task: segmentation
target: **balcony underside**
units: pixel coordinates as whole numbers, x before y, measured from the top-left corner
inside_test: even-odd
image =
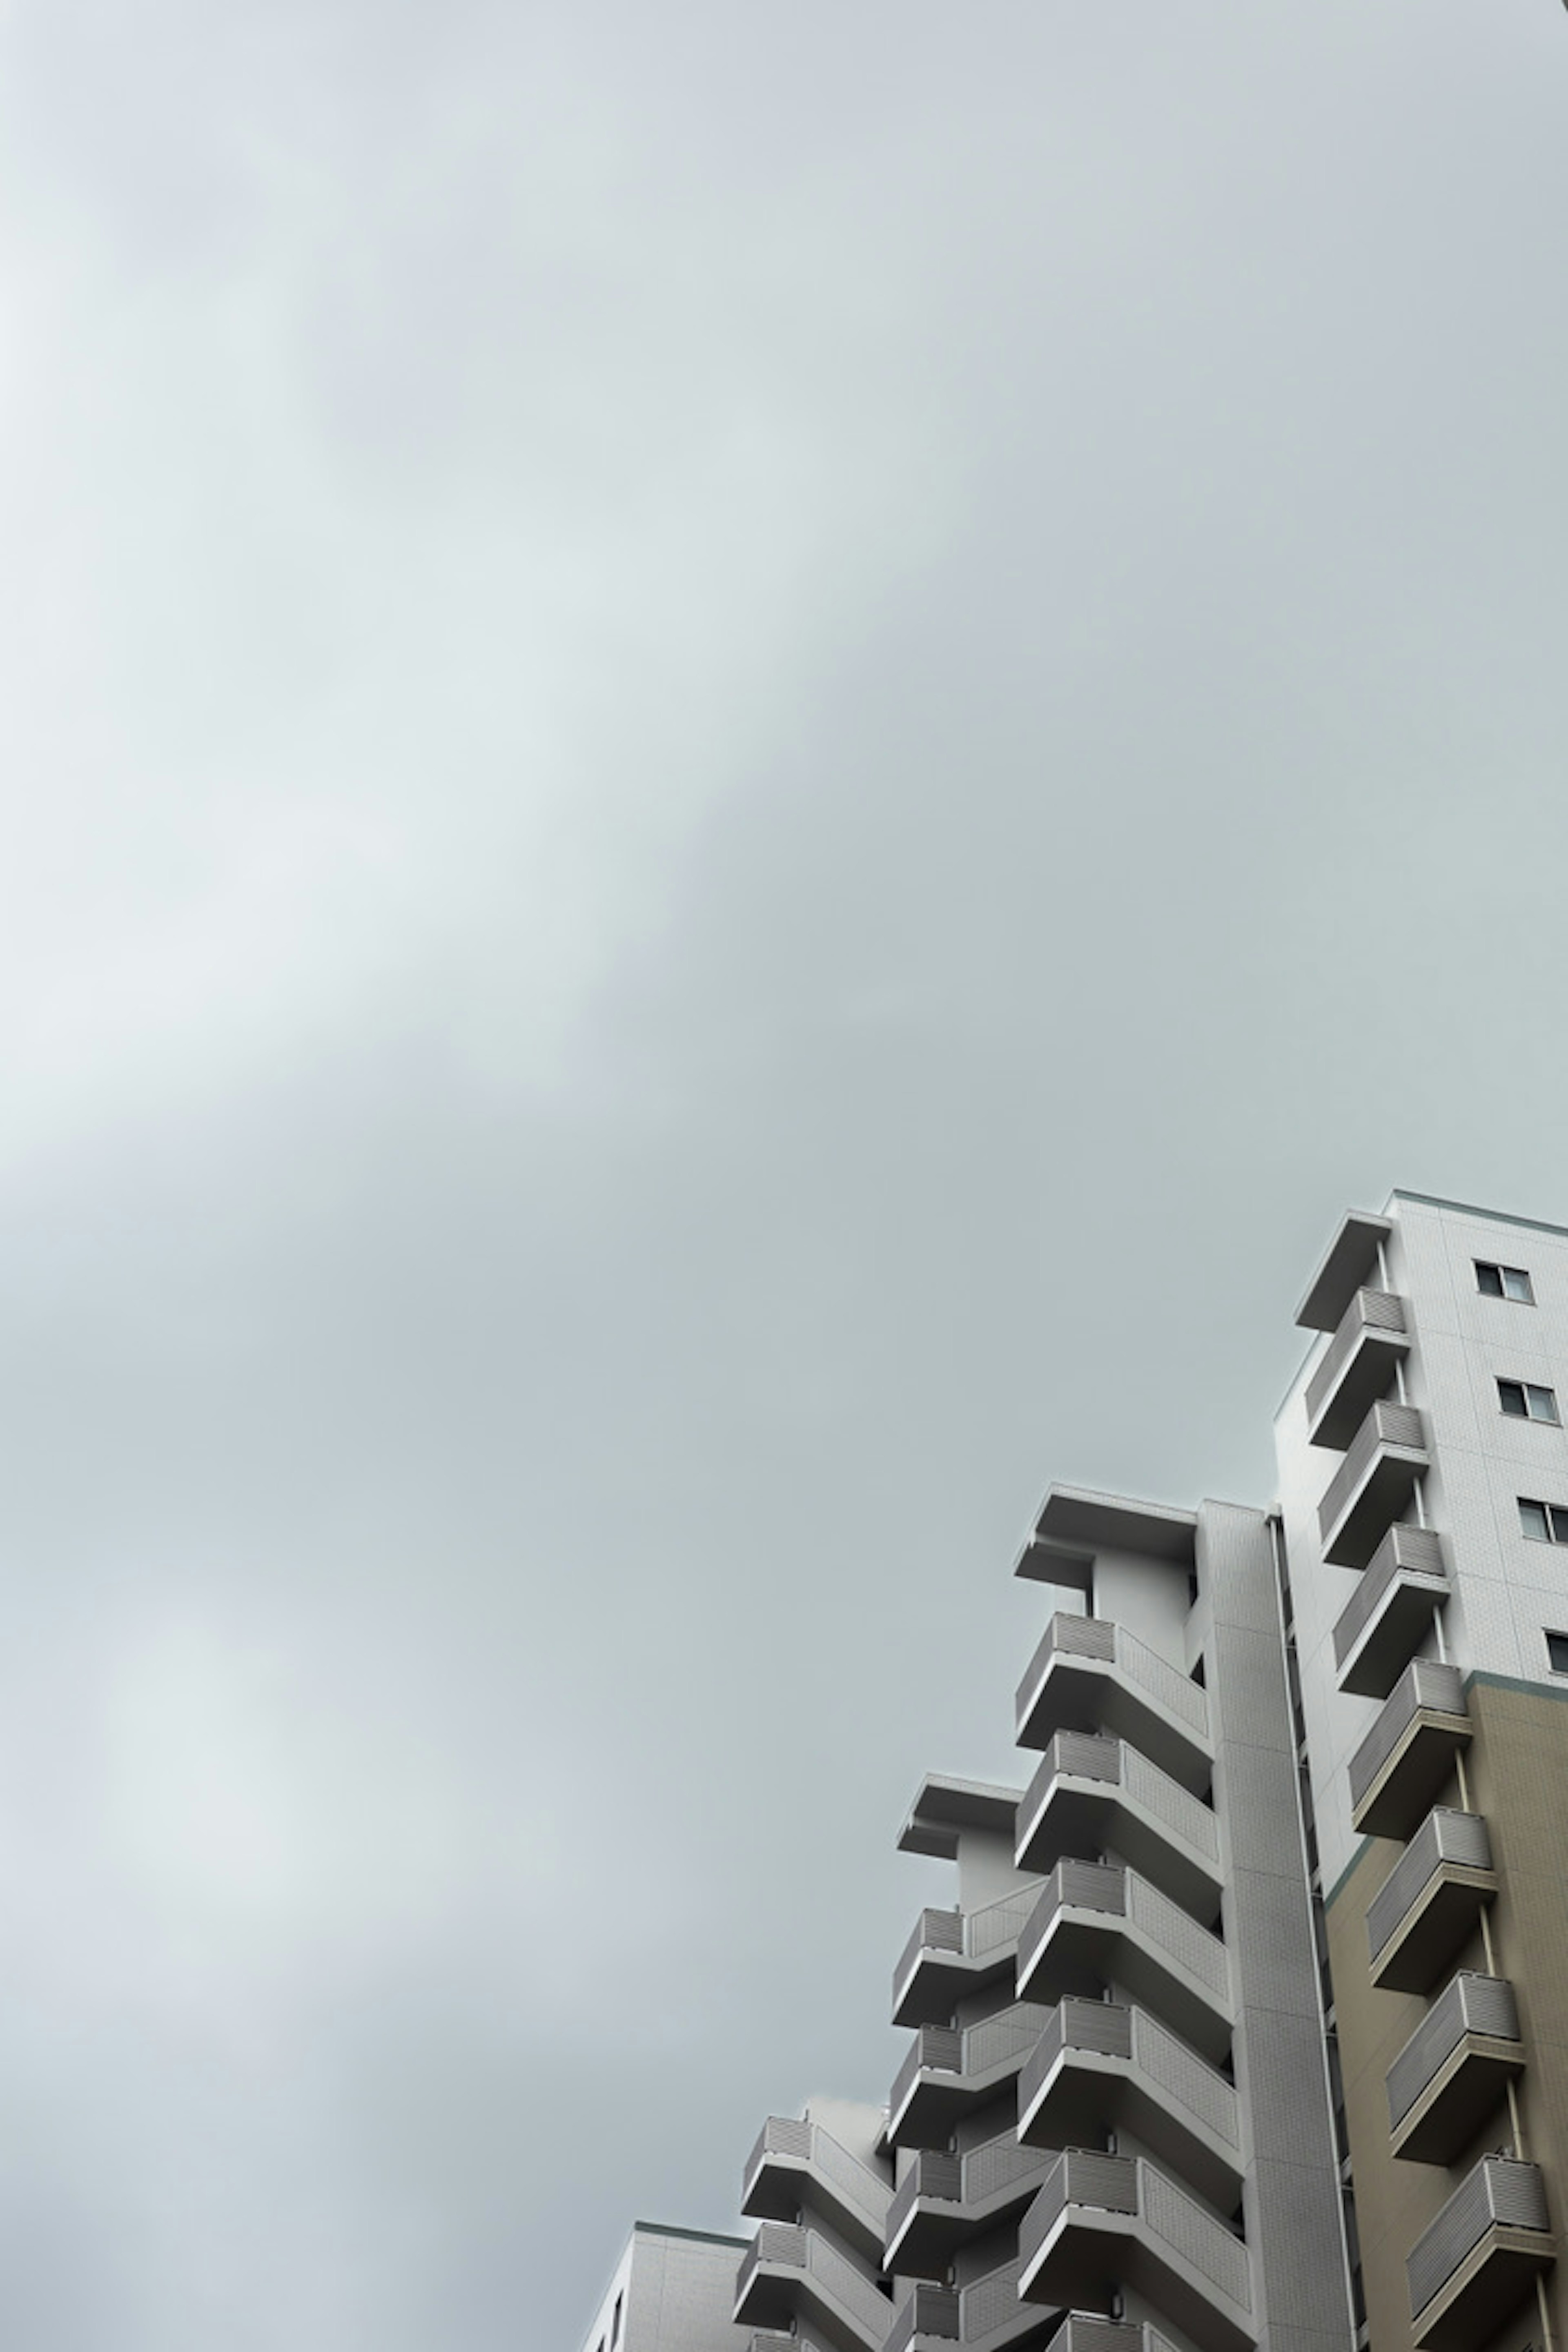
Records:
[[[768,2333],[812,2333],[835,2348],[835,2352],[879,2352],[888,2330],[880,2321],[874,2326],[839,2303],[809,2269],[764,2262],[755,2265],[734,2307],[733,2322]],[[893,2305],[887,2303],[888,2320],[892,2319]]]
[[[887,2270],[927,2279],[941,2279],[958,2249],[976,2236],[1022,2211],[1039,2191],[1043,2167],[974,2204],[923,2197],[913,2205],[896,2240],[889,2241],[884,2256]]]
[[[858,2250],[879,2263],[882,2252],[882,2230],[871,2214],[856,2204],[812,2160],[770,2150],[745,2183],[741,2210],[749,2219],[794,2222],[801,2213],[818,2215]]]
[[[1455,1755],[1471,1740],[1472,1727],[1468,1716],[1425,1706],[1415,1713],[1398,1742],[1353,1811],[1352,1827],[1360,1834],[1401,1840],[1408,1838],[1430,1809],[1452,1770]]]
[[[1227,2215],[1235,2212],[1239,2199],[1243,2174],[1242,2156],[1148,2078],[1132,2060],[1068,2046],[1018,2120],[1018,2137],[1026,2144],[1049,2148],[1093,2145],[1107,2126],[1130,2131],[1148,2150]]]
[[[1385,1698],[1424,1640],[1435,1614],[1450,1595],[1447,1577],[1413,1570],[1399,1570],[1337,1672],[1340,1690],[1350,1695]]]
[[[1131,1681],[1119,1664],[1058,1652],[1051,1658],[1043,1675],[1018,1711],[1016,1738],[1020,1747],[1043,1750],[1059,1730],[1074,1730],[1121,1737],[1194,1793],[1205,1788],[1213,1773],[1213,1750],[1207,1739]]]
[[[1070,1995],[1098,1997],[1104,1984],[1112,1980],[1159,2016],[1211,2063],[1220,2063],[1229,2052],[1234,2020],[1226,1999],[1199,1983],[1121,1915],[1063,1906],[1042,1940],[1020,1964],[1019,1998],[1050,2002]]]
[[[1478,2352],[1531,2292],[1536,2276],[1552,2265],[1556,2244],[1549,2232],[1494,2223],[1441,2290],[1415,2318],[1412,2338],[1419,2352]]]
[[[1479,1924],[1481,1911],[1498,1891],[1496,1872],[1444,1861],[1431,1877],[1371,1965],[1372,1982],[1382,1990],[1428,1993]]]
[[[979,1958],[923,1947],[897,1993],[892,2017],[894,2024],[911,2027],[949,2022],[960,2000],[990,1984],[1008,1977],[1016,1965],[1016,1939]]]
[[[1384,1442],[1374,1454],[1366,1473],[1339,1517],[1323,1546],[1323,1557],[1329,1563],[1363,1570],[1389,1528],[1409,1504],[1417,1480],[1429,1465],[1429,1457],[1424,1450]]]
[[[1310,1444],[1343,1451],[1350,1444],[1374,1402],[1386,1395],[1394,1380],[1396,1366],[1408,1355],[1410,1341],[1406,1332],[1366,1324],[1361,1329],[1308,1431]]]
[[[1126,2285],[1142,2294],[1205,2352],[1249,2352],[1257,2337],[1243,2311],[1153,2238],[1140,2217],[1082,2205],[1068,2205],[1023,2274],[1019,2291],[1031,2301],[1090,2313],[1110,2311],[1114,2292]]]
[[[1525,2061],[1521,2042],[1467,2032],[1408,2113],[1391,2132],[1391,2149],[1397,2158],[1431,2164],[1453,2164],[1468,2146],[1487,2118],[1504,2100],[1507,2084],[1523,2072]]]
[[[1017,1867],[1046,1874],[1062,1858],[1109,1853],[1133,1867],[1206,1926],[1219,1916],[1223,1881],[1220,1864],[1198,1853],[1176,1830],[1167,1828],[1116,1784],[1063,1773],[1052,1780],[1032,1819],[1021,1819]]]
[[[1007,2067],[998,2067],[973,2077],[956,2073],[923,2071],[917,2076],[903,2105],[889,2117],[888,2137],[890,2145],[918,2148],[935,2147],[943,2142],[963,2116],[985,2101],[1011,2074],[1016,2074],[1021,2060]]]

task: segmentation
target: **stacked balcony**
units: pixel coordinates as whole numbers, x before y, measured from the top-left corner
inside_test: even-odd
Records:
[[[1365,1569],[1389,1528],[1407,1507],[1430,1460],[1421,1414],[1407,1405],[1379,1401],[1371,1406],[1322,1498],[1318,1514],[1325,1561],[1356,1569]]]
[[[1190,1790],[1203,1790],[1212,1776],[1214,1757],[1205,1693],[1201,1686],[1123,1627],[1110,1621],[1059,1612],[1051,1619],[1016,1695],[1016,1737],[1020,1746],[1040,1748],[1063,1729],[1099,1731],[1124,1738],[1151,1760]]]
[[[921,2027],[896,2077],[889,2098],[888,2139],[894,2146],[928,2146],[947,2137],[963,2116],[974,2111],[1019,2073],[1052,2012],[1035,2003],[1016,2002],[966,2028]]]
[[[1017,1946],[1017,1987],[1020,1996],[1053,2002],[1069,1995],[1094,1997],[1104,1981],[1112,1980],[1167,2021],[1187,2043],[1215,2063],[1226,2057],[1234,2021],[1227,1956],[1220,1939],[1137,1872],[1117,1865],[1062,1860],[1046,1880]]]
[[[1256,2343],[1249,2259],[1245,2245],[1191,2196],[1145,2159],[1070,2148],[1058,2155],[1020,2230],[1020,2292],[1032,2300],[1090,2311],[1106,2299],[1108,2281],[1122,2282],[1145,2296],[1203,2352],[1243,2352]]]
[[[893,2315],[893,2305],[872,2278],[819,2231],[807,2226],[763,2221],[740,2267],[733,2316],[735,2323],[768,2331],[787,2332],[803,2319],[839,2352],[883,2352]]]
[[[1498,1891],[1486,1822],[1480,1816],[1440,1806],[1426,1816],[1368,1908],[1367,1927],[1372,1981],[1382,1989],[1427,1993],[1478,1925],[1481,1911]]]
[[[1460,2154],[1503,2096],[1507,2084],[1523,2071],[1524,2054],[1513,1988],[1505,1979],[1463,1970],[1449,1982],[1388,2071],[1386,2084],[1393,2151],[1398,2157],[1427,2163],[1449,2164]]]
[[[1353,1828],[1362,1834],[1399,1839],[1409,1837],[1452,1771],[1456,1754],[1471,1740],[1471,1729],[1460,1672],[1452,1664],[1415,1659],[1405,1671],[1351,1759],[1349,1769]]]
[[[1502,2155],[1484,2158],[1468,2176],[1411,2252],[1406,2265],[1414,2341],[1420,2352],[1472,2352],[1487,2342],[1531,2292],[1536,2276],[1552,2264],[1556,2253],[1540,2168]]]
[[[1195,1916],[1211,1922],[1218,1914],[1223,1884],[1216,1816],[1197,1796],[1126,1741],[1107,1735],[1066,1731],[1055,1733],[1018,1810],[1017,1866],[1044,1873],[1064,1857],[1111,1849]]]
[[[1243,2171],[1239,2101],[1232,2083],[1157,2018],[1136,2006],[1068,1997],[1060,2002],[1019,2080],[1017,2136],[1026,2143],[1054,2149],[1094,2139],[1108,2126],[1126,2130],[1222,2210],[1234,2211],[1239,2199]]]
[[[1305,1399],[1310,1443],[1343,1451],[1349,1445],[1373,1402],[1385,1395],[1410,1345],[1402,1299],[1394,1294],[1375,1287],[1357,1289],[1306,1390]]]
[[[1340,1689],[1352,1695],[1385,1697],[1424,1639],[1436,1612],[1450,1594],[1439,1539],[1433,1530],[1398,1522],[1386,1531],[1334,1628],[1333,1645]]]
[[[924,1909],[900,1959],[893,1977],[893,2021],[909,2026],[948,2023],[962,1999],[1012,1974],[1020,1928],[1033,1909],[1037,1888],[1020,1889],[969,1913]]]
[[[1005,2134],[960,2155],[924,2149],[914,2156],[889,2206],[884,2267],[906,2274],[941,2276],[963,2242],[1021,2211],[1032,2200],[1052,2158],[1037,2148],[1020,2146],[1010,2126]]]
[[[749,2158],[742,2179],[742,2211],[751,2218],[793,2221],[802,2212],[816,2212],[848,2242],[880,2263],[891,2187],[818,2125],[807,2119],[769,2117]]]

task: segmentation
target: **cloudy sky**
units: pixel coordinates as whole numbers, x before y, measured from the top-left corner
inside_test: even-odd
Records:
[[[572,2352],[633,2215],[733,2228],[738,2168],[762,2119],[822,2087],[881,2098],[896,2061],[887,1975],[938,1870],[891,1852],[921,1769],[1009,1772],[1009,1698],[1041,1613],[1009,1562],[1049,1478],[1268,1500],[1269,1413],[1297,1357],[1291,1307],[1336,1214],[1402,1183],[1567,1220],[1568,20],[1557,0],[989,0],[989,4],[527,0],[11,0],[0,19],[5,531],[0,837],[0,2337],[17,2352]]]

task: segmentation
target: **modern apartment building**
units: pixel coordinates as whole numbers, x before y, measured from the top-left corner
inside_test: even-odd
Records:
[[[1568,2352],[1568,2287],[1554,2267],[1568,2143],[1568,1230],[1400,1192],[1377,1214],[1348,1214],[1310,1281],[1298,1319],[1314,1337],[1277,1417],[1278,1507],[1169,1507],[1053,1486],[1016,1568],[1044,1589],[1045,1625],[1016,1693],[1017,1786],[928,1777],[899,1843],[953,1865],[953,1906],[921,1914],[892,1975],[892,2016],[912,2037],[882,2111],[814,2100],[801,2118],[769,2119],[744,2171],[742,2210],[760,2226],[731,2270],[721,2329],[630,2339],[636,2352]],[[584,2351],[623,2352],[602,2320]]]

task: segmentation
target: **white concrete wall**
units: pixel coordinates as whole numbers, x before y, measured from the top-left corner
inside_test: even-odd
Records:
[[[1186,1568],[1144,1556],[1102,1549],[1096,1552],[1093,1571],[1094,1615],[1121,1623],[1160,1655],[1185,1671],[1189,1588]]]

